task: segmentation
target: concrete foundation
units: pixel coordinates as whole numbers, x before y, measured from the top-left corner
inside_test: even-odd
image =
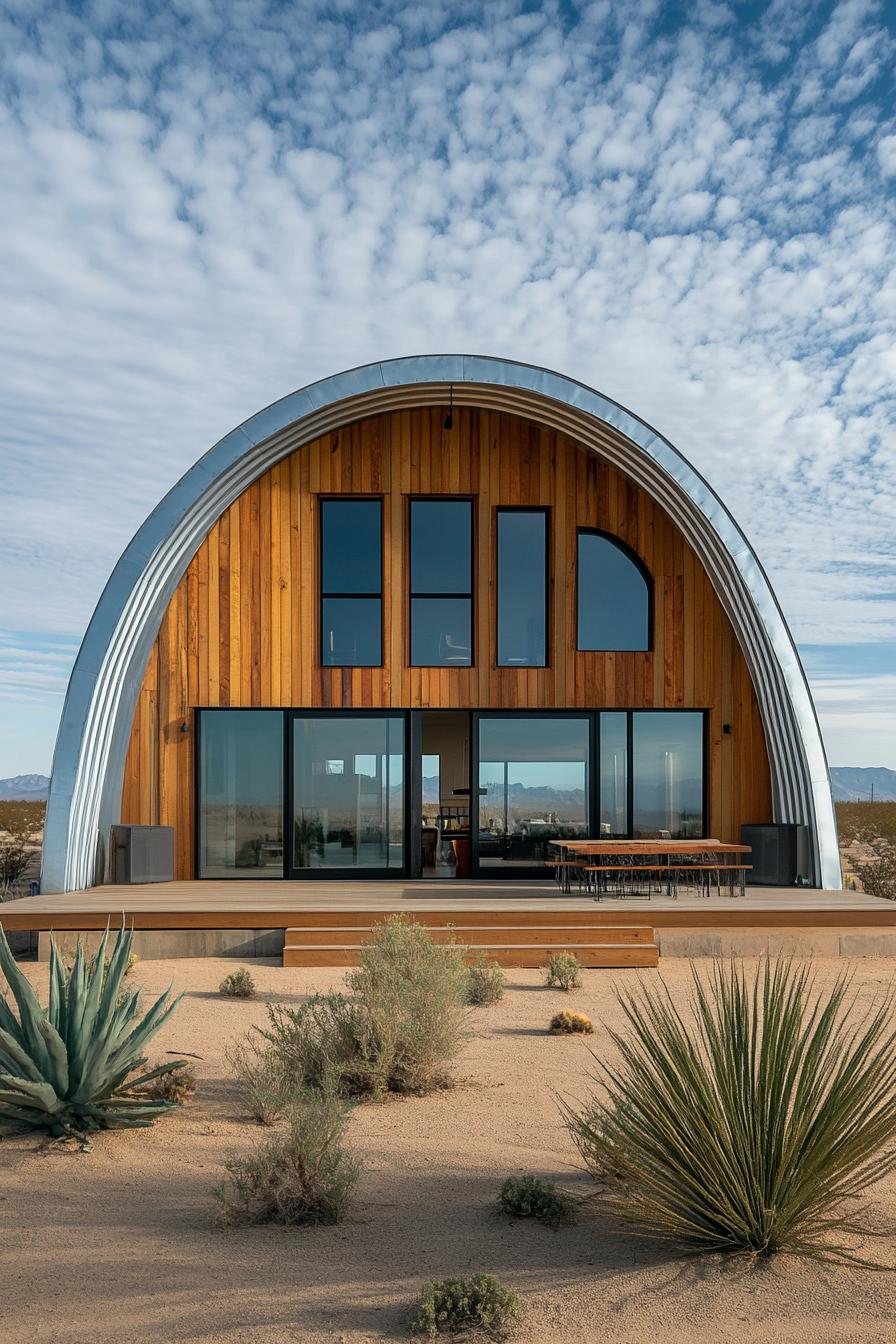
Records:
[[[133,935],[133,950],[139,958],[146,960],[215,957],[245,958],[282,956],[285,933],[284,929],[251,929],[226,928],[210,929],[136,930]],[[87,950],[94,951],[102,934],[94,930],[81,931],[65,930],[55,934],[57,946],[67,954],[73,953],[79,937]],[[38,961],[49,961],[51,933],[41,931],[38,935]]]

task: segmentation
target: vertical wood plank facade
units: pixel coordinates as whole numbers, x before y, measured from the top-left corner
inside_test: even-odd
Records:
[[[122,821],[174,825],[177,878],[194,876],[194,713],[196,707],[237,706],[448,708],[696,708],[709,710],[709,833],[726,840],[738,838],[740,824],[771,819],[770,784],[764,734],[750,677],[733,630],[701,565],[683,535],[655,503],[614,467],[568,438],[532,422],[495,412],[455,408],[453,429],[444,429],[444,407],[391,413],[361,421],[318,439],[272,468],[224,512],[196,553],[166,613],[147,666],[134,719],[122,798]],[[474,666],[426,669],[407,666],[407,542],[408,496],[457,493],[474,496]],[[385,666],[373,669],[321,668],[318,655],[318,497],[339,494],[371,494],[383,497]],[[597,527],[618,536],[639,555],[654,579],[654,645],[650,652],[589,653],[575,651],[576,535],[578,527]],[[549,588],[550,656],[547,668],[496,668],[496,507],[509,504],[548,508],[551,581]]]

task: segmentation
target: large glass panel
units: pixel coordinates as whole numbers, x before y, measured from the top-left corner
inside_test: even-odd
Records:
[[[498,664],[502,666],[546,666],[546,513],[542,510],[499,510],[497,517],[498,537],[498,623],[497,642]]]
[[[589,763],[590,721],[588,717],[515,715],[510,717],[480,718],[479,745],[479,861],[481,867],[529,867],[542,865],[548,856],[548,844],[551,839],[587,837],[589,828]]]
[[[381,600],[377,598],[357,597],[340,598],[324,597],[322,601],[322,644],[321,657],[323,666],[379,666],[382,661]]]
[[[414,597],[411,601],[411,664],[417,666],[431,666],[470,665],[472,660],[471,621],[471,598],[448,598]]]
[[[633,770],[634,802],[633,833],[636,838],[699,838],[705,834],[703,808],[704,784],[704,717],[702,713],[686,711],[666,712],[633,712]]]
[[[472,503],[468,500],[437,500],[411,500],[410,535],[411,592],[417,594],[465,594],[470,592],[472,575]]]
[[[381,503],[379,499],[369,500],[348,499],[342,500],[325,499],[321,501],[321,581],[323,594],[379,594],[381,590]]]
[[[578,535],[578,562],[577,577],[578,605],[577,648],[583,651],[617,651],[648,650],[650,643],[650,595],[648,583],[642,571],[626,551],[611,539],[598,533],[580,531]]]
[[[609,838],[628,837],[629,831],[627,794],[628,774],[627,714],[623,712],[604,712],[599,717],[599,754],[600,758],[599,801],[599,828],[601,836]]]
[[[283,878],[283,714],[273,710],[217,710],[200,712],[198,824],[199,836],[198,875],[202,878]]]
[[[403,871],[404,857],[404,720],[399,716],[371,717],[346,713],[322,716],[308,715],[293,719],[293,811],[292,864],[296,870],[347,868]]]

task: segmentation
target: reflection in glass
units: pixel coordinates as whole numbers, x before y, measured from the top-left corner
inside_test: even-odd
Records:
[[[480,718],[479,862],[481,867],[510,866],[528,867],[542,865],[548,856],[548,841],[559,838],[580,838],[588,836],[589,800],[588,795],[590,722],[587,717],[514,715],[506,718]]]
[[[444,598],[416,597],[411,599],[411,664],[417,666],[470,665],[472,660],[471,624],[471,598]]]
[[[279,710],[218,710],[200,712],[200,735],[198,820],[199,841],[198,876],[204,878],[283,878],[283,716]]]
[[[348,594],[379,594],[381,590],[381,503],[379,499],[369,500],[348,499],[344,500],[325,499],[321,501],[321,580],[323,593]]]
[[[503,666],[546,666],[546,515],[544,510],[499,510],[497,518],[498,566],[498,665]]]
[[[380,499],[326,499],[321,501],[321,663],[325,666],[379,666],[382,662],[382,509]]]
[[[611,651],[648,650],[650,641],[650,597],[648,583],[642,571],[626,551],[609,538],[597,533],[580,531],[578,535],[578,569],[577,574],[578,604],[577,647],[583,651]]]
[[[627,794],[628,773],[627,714],[623,712],[605,712],[600,715],[599,724],[600,777],[599,784],[600,814],[599,828],[601,836],[611,838],[627,837],[629,833]]]
[[[698,838],[704,835],[703,797],[704,789],[704,715],[698,712],[634,712],[633,717],[633,765],[634,799],[633,833],[635,837]]]
[[[411,592],[417,594],[458,594],[471,592],[472,568],[472,503],[468,500],[438,500],[411,500],[410,534]]]
[[[292,862],[295,869],[365,868],[402,872],[404,861],[404,722],[400,716],[369,717],[364,715],[336,714],[324,716],[304,716],[293,719],[293,811]]]
[[[359,597],[338,598],[325,596],[322,600],[322,640],[321,661],[324,666],[379,666],[382,661],[381,600],[377,598]]]

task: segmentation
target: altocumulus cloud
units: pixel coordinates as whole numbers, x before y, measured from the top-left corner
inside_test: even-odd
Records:
[[[476,350],[550,365],[596,386],[648,418],[679,445],[733,507],[763,557],[802,645],[863,645],[896,639],[894,388],[896,384],[896,117],[893,102],[894,25],[876,0],[748,5],[641,3],[375,3],[182,0],[163,6],[105,0],[65,7],[12,0],[0,5],[0,168],[3,190],[0,342],[4,525],[0,533],[0,622],[10,631],[0,661],[3,713],[35,701],[44,711],[0,768],[40,768],[48,757],[65,663],[115,558],[152,504],[212,441],[263,405],[309,380],[366,360],[432,350]],[[845,760],[852,726],[896,728],[891,695],[856,697],[852,719],[839,680],[830,724],[834,755]]]

